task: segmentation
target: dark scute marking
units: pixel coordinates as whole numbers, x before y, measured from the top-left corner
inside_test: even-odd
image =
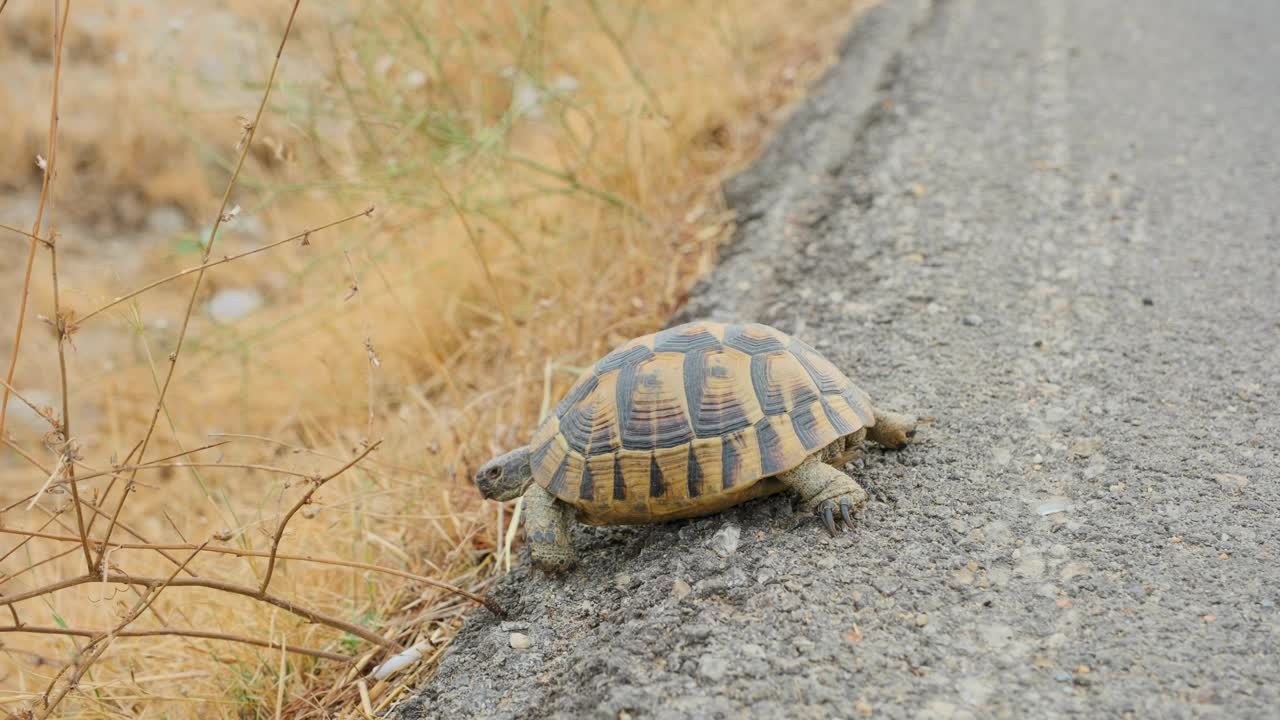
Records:
[[[688,485],[688,497],[696,497],[702,494],[703,473],[696,456],[692,447],[690,447],[688,459],[688,467],[687,471]]]
[[[586,455],[587,448],[592,445],[595,408],[593,404],[585,403],[570,407],[560,420],[560,432],[565,438],[570,449]]]
[[[594,491],[592,472],[590,464],[584,463],[584,467],[579,490],[579,498],[586,500],[592,500]]]
[[[705,351],[686,354],[684,366],[684,382],[687,405],[696,437],[701,438],[717,437],[749,427],[746,415],[747,410],[731,391],[712,396],[705,395]],[[710,372],[711,376],[722,377],[729,372],[728,368],[717,365]]]
[[[650,488],[649,492],[651,497],[661,497],[665,492],[665,488],[663,476],[660,468],[656,460],[656,456],[651,456],[650,471]]]
[[[625,443],[625,429],[629,424],[634,408],[632,400],[636,385],[637,366],[632,364],[623,367],[618,374],[615,385],[615,408],[618,416],[617,420]]]
[[[739,454],[731,438],[727,437],[722,440],[722,488],[727,490],[733,487],[737,482],[741,467]]]
[[[615,455],[613,466],[613,497],[616,501],[625,499],[626,493],[625,479],[622,471],[619,457]]]
[[[546,490],[553,495],[558,495],[564,491],[569,456],[567,453],[555,471]]]
[[[793,407],[798,407],[804,405],[808,405],[819,399],[819,395],[814,388],[802,381],[797,381],[793,393]]]
[[[646,450],[673,448],[692,441],[693,433],[684,409],[670,398],[658,398],[649,393],[642,392],[630,399],[626,421],[621,424],[622,446],[627,449]],[[647,387],[656,387],[661,383],[657,373],[642,373],[635,378],[635,383]],[[620,408],[624,400],[620,393],[618,400]]]
[[[655,337],[654,352],[678,352],[682,353],[696,350],[713,349],[718,349],[720,344],[714,335],[702,328],[692,328],[688,326],[680,326],[659,332]]]
[[[633,367],[652,357],[654,352],[640,344],[624,351],[616,351],[606,356],[595,365],[595,373],[601,375],[613,370],[629,366]]]
[[[715,437],[742,430],[750,425],[746,414],[747,410],[733,395],[727,395],[718,399],[712,398],[705,398],[695,414],[694,421],[697,437],[702,438]]]
[[[535,449],[530,458],[530,467],[532,471],[536,472],[541,465],[550,449],[551,443],[555,441],[555,436],[553,436],[536,449]]]
[[[820,449],[823,440],[817,421],[809,404],[796,407],[790,414],[794,430],[807,451],[814,452]]]
[[[687,406],[694,422],[695,431],[698,436],[703,436],[701,429],[697,427],[703,400],[705,351],[695,350],[685,355],[683,362],[683,374],[682,379]]]
[[[556,407],[554,414],[559,417],[563,417],[566,412],[578,404],[597,387],[599,379],[595,373],[582,379],[576,384],[570,390]]]
[[[596,425],[590,434],[588,447],[589,451],[589,456],[593,457],[604,454],[610,453],[617,449],[614,444],[614,439],[612,431],[613,426],[612,422],[604,422]]]
[[[785,459],[780,437],[766,417],[755,423],[755,428],[761,462],[761,475],[765,477],[774,475],[785,469]]]
[[[831,377],[822,373],[812,365],[808,358],[807,353],[818,355],[817,351],[800,341],[794,339],[792,349],[794,355],[799,361],[819,389],[824,394],[840,394],[847,384],[841,376]]]
[[[761,337],[752,337],[744,334],[754,326],[730,325],[725,330],[723,344],[751,355],[782,350],[786,349],[782,341],[773,336]]]
[[[869,411],[851,383],[843,390],[842,395],[857,415],[864,426],[871,426],[874,422],[874,418]]]
[[[851,424],[829,405],[825,398],[822,401],[822,407],[828,419],[839,435],[843,436],[854,432],[858,429]]]
[[[684,411],[678,406],[660,408],[638,407],[633,410],[629,421],[622,431],[622,443],[624,448],[635,450],[650,450],[674,448],[693,440],[693,434]]]
[[[750,371],[753,388],[757,399],[763,411],[766,416],[781,414],[785,412],[785,398],[779,385],[770,383],[769,374],[769,354],[758,354],[751,357]]]

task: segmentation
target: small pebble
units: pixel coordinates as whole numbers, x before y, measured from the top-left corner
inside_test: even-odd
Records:
[[[1072,505],[1069,499],[1060,497],[1055,497],[1041,503],[1037,507],[1037,513],[1042,516],[1046,516],[1054,514],[1067,512],[1071,509]]]
[[[983,325],[983,318],[975,314],[965,315],[963,319],[963,323],[968,326],[976,327]]]
[[[528,635],[521,633],[515,632],[510,634],[509,640],[509,644],[512,649],[519,650],[528,649],[531,645],[531,641]]]
[[[1244,476],[1237,474],[1219,474],[1214,476],[1214,480],[1221,485],[1227,487],[1237,488],[1237,489],[1246,487],[1249,483],[1248,479]]]
[[[710,542],[711,549],[722,558],[726,558],[735,553],[739,546],[741,531],[738,525],[732,523],[728,523],[715,533]]]
[[[886,577],[880,577],[872,581],[872,585],[885,596],[891,596],[897,592],[902,586],[902,582],[894,578]]]
[[[685,598],[690,594],[692,588],[687,582],[681,579],[678,579],[673,582],[672,589],[672,595],[678,600]]]
[[[998,465],[1003,466],[1008,464],[1012,458],[1012,451],[1008,448],[1002,447],[998,447],[992,450],[993,461]]]
[[[726,659],[716,656],[704,656],[699,660],[698,667],[698,674],[705,679],[714,682],[723,679],[729,670],[729,664]]]

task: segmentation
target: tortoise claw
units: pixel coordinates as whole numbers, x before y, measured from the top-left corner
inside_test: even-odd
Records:
[[[855,502],[852,496],[844,495],[839,497],[826,500],[819,504],[816,511],[829,534],[834,537],[841,531],[847,532],[854,529],[853,511],[862,504]],[[838,509],[839,515],[835,515]]]
[[[829,533],[834,538],[837,534],[837,530],[834,519],[833,510],[833,505],[829,502],[824,502],[821,507],[821,511],[823,522]]]
[[[851,500],[846,496],[841,499],[840,506],[841,517],[844,523],[846,529],[853,529],[853,522],[850,511],[851,507]]]

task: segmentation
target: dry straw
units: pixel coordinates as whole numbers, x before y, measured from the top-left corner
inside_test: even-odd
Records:
[[[53,87],[48,137],[48,154],[39,160],[43,178],[36,220],[30,233],[13,229],[31,240],[19,307],[18,323],[0,405],[0,438],[4,435],[9,396],[15,394],[51,425],[52,443],[61,447],[57,464],[39,489],[26,500],[29,511],[51,485],[69,488],[75,516],[76,537],[57,536],[37,531],[6,529],[0,531],[21,536],[76,542],[83,553],[87,572],[21,592],[0,595],[14,622],[0,628],[0,632],[89,637],[89,643],[78,650],[76,658],[57,673],[28,712],[38,718],[52,717],[67,694],[71,693],[117,637],[179,636],[232,641],[347,663],[354,659],[341,654],[223,632],[168,627],[136,630],[130,628],[168,587],[195,587],[240,595],[283,609],[309,622],[323,624],[392,650],[402,650],[398,642],[346,621],[316,611],[268,592],[288,523],[327,482],[355,466],[379,447],[380,441],[368,442],[361,452],[328,475],[308,477],[309,486],[278,522],[268,552],[217,550],[267,558],[266,570],[256,588],[203,576],[179,577],[212,540],[196,545],[166,546],[149,542],[122,544],[110,541],[141,469],[166,466],[144,460],[178,364],[205,272],[212,267],[295,241],[309,242],[313,234],[358,218],[372,216],[373,207],[273,243],[215,261],[210,260],[220,227],[239,212],[227,208],[267,105],[301,0],[294,3],[253,121],[244,126],[238,157],[204,247],[200,264],[143,286],[108,303],[79,319],[61,307],[57,271],[58,239],[39,237],[57,169],[58,107],[64,38],[70,11],[70,0],[54,4]],[[122,466],[76,478],[76,468],[82,463],[72,433],[65,350],[76,330],[94,316],[147,291],[192,273],[196,274],[174,350],[168,355],[168,368],[143,438],[133,449]],[[60,377],[61,413],[57,419],[14,390],[12,382],[20,350],[34,258],[40,244],[49,250]],[[107,631],[33,625],[22,622],[17,604],[87,583],[120,584],[135,590],[146,589],[118,623]],[[175,569],[166,577],[146,577],[115,571],[108,553],[125,548],[157,551],[174,561]],[[101,538],[89,536],[102,510],[80,497],[79,485],[86,480],[109,474],[112,483],[102,495],[104,502],[117,479],[124,483]],[[313,562],[350,566],[412,578],[474,600],[501,614],[501,609],[494,601],[439,581],[368,564],[289,556]],[[179,562],[163,551],[176,547],[190,552]],[[92,507],[96,516],[85,524],[84,508]],[[274,472],[287,470],[252,466]]]

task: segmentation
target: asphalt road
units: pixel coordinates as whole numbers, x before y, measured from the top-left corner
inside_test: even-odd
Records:
[[[434,681],[401,710],[403,717],[795,718],[1130,717],[1276,718],[1280,704],[1280,179],[1280,5],[1270,0],[990,0],[890,1],[867,19],[850,39],[844,58],[756,167],[728,188],[745,222],[728,257],[695,296],[685,316],[757,320],[796,334],[828,354],[884,406],[936,417],[901,454],[871,450],[854,474],[897,500],[870,504],[855,531],[831,539],[784,497],[761,500],[709,519],[655,526],[578,532],[583,567],[566,580],[545,579],[525,566],[503,581],[495,594],[516,616],[505,626],[482,611],[472,616]],[[513,630],[531,637],[525,651],[508,647]],[[731,524],[741,532],[732,553],[723,541]]]

